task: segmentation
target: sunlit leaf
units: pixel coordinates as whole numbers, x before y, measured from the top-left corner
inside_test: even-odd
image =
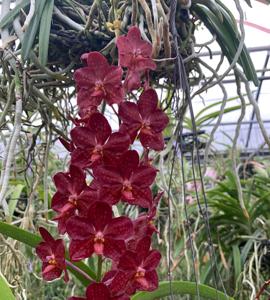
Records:
[[[0,271],[0,293],[1,297],[0,298],[4,300],[15,300],[15,298],[5,278]]]
[[[197,295],[196,286],[195,282],[181,281],[174,281],[170,282],[161,282],[159,287],[156,291],[152,292],[140,292],[131,298],[133,300],[154,300],[159,299],[163,297],[170,296],[172,291],[172,295],[188,295],[195,296]],[[214,300],[218,299],[221,300],[233,300],[233,298],[227,296],[223,293],[214,289],[214,288],[205,285],[199,284],[198,287],[201,298],[202,297],[209,300],[213,299]]]

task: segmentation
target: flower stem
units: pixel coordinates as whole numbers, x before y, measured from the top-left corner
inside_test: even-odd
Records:
[[[95,281],[95,279],[94,279],[88,274],[72,263],[70,261],[66,260],[66,265],[73,269],[74,270],[79,273],[87,279],[87,280],[91,281]]]
[[[100,255],[98,256],[97,269],[97,282],[100,282],[101,281],[102,271],[102,262],[103,264],[102,256]]]

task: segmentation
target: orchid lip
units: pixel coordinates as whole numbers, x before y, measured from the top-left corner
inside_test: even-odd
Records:
[[[97,144],[91,154],[91,161],[93,162],[100,159],[102,156],[102,154],[103,146],[99,144],[98,145]]]
[[[94,243],[94,249],[96,254],[98,255],[102,255],[103,253],[104,248],[104,244],[105,240],[102,232],[97,232],[96,236],[95,234]]]
[[[77,206],[77,196],[73,195],[71,195],[68,200],[68,202],[74,205],[75,206]]]
[[[104,241],[104,236],[102,232],[97,232],[94,239],[94,242],[101,243],[99,242],[103,243]]]
[[[143,267],[138,267],[137,271],[135,275],[135,278],[141,278],[145,276],[145,269],[141,268]]]
[[[126,191],[131,191],[132,189],[132,188],[131,184],[129,180],[125,179],[123,182],[123,190]]]
[[[124,180],[123,185],[122,191],[122,195],[127,199],[131,199],[130,200],[134,198],[133,196],[131,182],[130,184],[129,180]]]
[[[104,87],[104,85],[102,81],[98,81],[97,83],[96,81],[95,88],[96,93],[97,92],[101,92],[105,95],[106,95],[106,91]]]
[[[47,262],[51,265],[57,265],[57,262],[54,255],[53,254],[51,255],[46,257]]]

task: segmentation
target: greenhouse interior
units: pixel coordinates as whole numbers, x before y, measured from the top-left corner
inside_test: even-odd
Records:
[[[0,0],[0,235],[0,300],[199,300],[270,300],[270,103],[270,0]]]

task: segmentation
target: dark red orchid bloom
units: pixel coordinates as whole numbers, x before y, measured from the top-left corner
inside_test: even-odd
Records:
[[[139,28],[134,26],[130,28],[127,35],[118,37],[116,43],[118,49],[119,55],[119,62],[120,66],[128,68],[127,76],[124,84],[127,91],[131,91],[140,87],[140,81],[141,73],[148,70],[156,70],[156,65],[151,57],[152,51],[152,45],[146,41],[142,40],[141,35]]]
[[[150,250],[151,241],[151,237],[145,237],[137,243],[136,251],[127,251],[124,255],[120,257],[118,267],[117,265],[118,270],[126,273],[127,278],[129,278],[128,286],[126,292],[129,294],[133,294],[136,290],[147,291],[151,291],[155,290],[158,286],[158,276],[156,270],[157,267],[161,258],[161,254],[156,250]]]
[[[44,280],[49,281],[53,280],[61,276],[63,270],[65,274],[64,279],[67,283],[68,279],[68,276],[66,268],[65,257],[65,249],[64,244],[62,239],[55,240],[48,231],[44,228],[40,226],[39,230],[42,237],[43,241],[38,244],[36,248],[36,252],[42,261],[42,275]]]
[[[169,119],[165,113],[158,107],[158,97],[156,93],[153,89],[148,89],[141,94],[139,100],[137,104],[130,102],[125,102],[120,104],[119,109],[119,115],[123,123],[121,128],[124,132],[126,129],[131,138],[132,143],[138,134],[138,136],[142,144],[145,148],[149,148],[158,151],[162,150],[164,147],[164,141],[162,133],[169,121]]]
[[[131,204],[139,205],[146,208],[151,207],[152,196],[151,192],[150,187],[154,180],[156,176],[156,169],[150,166],[141,166],[139,162],[139,156],[136,150],[129,150],[120,157],[118,161],[117,168],[113,167],[109,167],[101,166],[94,170],[94,175],[95,179],[105,191],[104,196],[108,195],[108,198],[112,196],[117,199],[121,199]]]
[[[71,165],[68,173],[60,172],[54,176],[54,180],[57,190],[52,199],[52,209],[59,213],[58,214],[55,219],[58,221],[58,228],[60,233],[63,234],[66,232],[66,223],[69,218],[74,215],[83,215],[87,212],[88,208],[93,202],[97,201],[97,193],[93,190],[88,187],[86,183],[86,176],[83,170],[76,166]]]
[[[103,99],[110,105],[123,101],[124,93],[121,82],[122,78],[122,71],[121,67],[109,65],[108,61],[103,55],[98,52],[91,52],[87,54],[84,54],[82,58],[87,61],[87,67],[80,68],[76,70],[74,74],[74,78],[76,82],[78,90],[77,103],[81,111],[89,108],[98,106]]]
[[[131,235],[133,234],[133,225],[131,220],[127,217],[123,217],[113,218],[113,214],[111,206],[104,202],[95,202],[90,208],[86,218],[77,217],[77,216],[70,218],[67,224],[67,231],[71,239],[70,247],[69,250],[70,256],[73,261],[77,261],[86,258],[91,257],[93,253],[107,257],[116,260],[126,249],[125,240]]]
[[[159,192],[154,198],[152,202],[152,205],[148,212],[141,213],[133,222],[134,230],[134,234],[128,241],[127,247],[129,251],[130,250],[135,251],[138,241],[139,241],[146,236],[147,236],[151,237],[155,232],[158,233],[158,231],[154,224],[154,219],[156,216],[157,206],[159,201],[163,194],[163,192]]]
[[[102,283],[92,283],[87,287],[86,294],[86,298],[76,297],[72,297],[67,300],[130,300],[130,297],[127,295],[123,295],[117,296],[113,295],[113,293],[111,289],[106,284]]]
[[[60,137],[58,138],[61,143],[65,148],[67,150],[70,152],[72,152],[75,148],[72,142],[71,141],[67,141],[67,140]]]
[[[86,294],[86,298],[76,297],[72,297],[67,300],[109,300],[111,299],[110,294],[110,292],[108,288],[105,284],[101,283],[93,283],[87,287]]]
[[[104,161],[108,164],[111,162],[115,162],[115,158],[127,150],[130,144],[130,139],[128,133],[122,133],[118,132],[112,133],[111,127],[106,119],[102,114],[98,113],[93,113],[90,118],[88,122],[85,127],[80,126],[74,128],[71,132],[72,141],[76,147],[76,148],[72,153],[71,163],[81,167],[81,168],[92,167],[102,163]]]

